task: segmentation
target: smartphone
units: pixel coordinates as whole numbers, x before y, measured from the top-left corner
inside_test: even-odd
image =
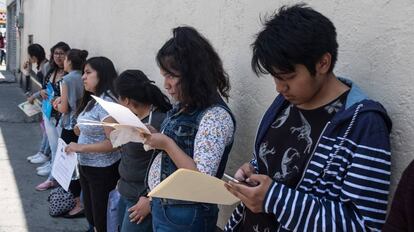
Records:
[[[224,177],[236,183],[242,183],[240,181],[229,175],[225,173],[224,173],[223,177]]]
[[[234,182],[238,184],[242,184],[250,187],[254,187],[258,185],[257,184],[249,183],[245,181],[240,181],[229,175],[225,173],[224,173],[223,177],[225,177],[225,178]]]

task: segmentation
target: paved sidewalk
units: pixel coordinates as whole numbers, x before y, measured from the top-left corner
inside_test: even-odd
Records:
[[[0,83],[14,83],[16,80],[15,76],[12,73],[5,71],[5,66],[3,65],[4,66],[0,66]]]
[[[19,87],[17,83],[9,83],[6,81],[1,81],[0,75],[0,168],[1,172],[0,179],[0,232],[7,232],[11,231],[16,232],[31,231],[35,232],[54,231],[86,231],[88,227],[85,218],[75,219],[53,218],[48,215],[48,204],[47,199],[49,191],[41,192],[37,192],[34,188],[38,183],[42,182],[45,178],[36,175],[35,170],[37,166],[26,161],[26,157],[37,152],[40,140],[40,130],[39,123],[33,119],[27,118],[17,105],[25,100],[23,92]],[[9,74],[2,76],[7,76],[6,80],[13,81]]]

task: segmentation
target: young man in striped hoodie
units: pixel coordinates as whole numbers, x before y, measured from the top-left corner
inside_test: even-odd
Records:
[[[256,74],[272,74],[278,95],[261,120],[256,137],[253,160],[241,166],[234,176],[243,183],[228,182],[226,188],[242,201],[228,221],[224,231],[244,231],[255,232],[290,231],[380,231],[385,221],[390,178],[390,149],[389,134],[391,130],[391,122],[385,110],[380,103],[371,100],[353,83],[349,80],[335,76],[333,70],[337,56],[336,29],[330,20],[310,7],[302,4],[281,8],[265,25],[253,45],[252,67]]]

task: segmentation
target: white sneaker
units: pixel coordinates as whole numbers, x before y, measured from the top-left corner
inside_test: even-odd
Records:
[[[52,165],[50,160],[44,163],[40,166],[36,168],[37,171],[41,170],[45,168],[47,168]]]
[[[37,171],[37,175],[42,176],[49,176],[50,173],[52,168],[51,165],[49,166]]]
[[[49,160],[49,157],[45,155],[40,153],[39,156],[34,158],[29,161],[34,164],[38,164],[43,163]]]
[[[38,152],[35,154],[27,157],[27,160],[30,161],[32,159],[39,157],[40,154],[44,154],[40,152]]]

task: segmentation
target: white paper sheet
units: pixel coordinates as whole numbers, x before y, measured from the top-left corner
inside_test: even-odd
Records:
[[[60,184],[67,192],[73,175],[73,173],[77,164],[77,157],[76,153],[66,153],[65,150],[66,144],[60,137],[58,140],[58,144],[55,157],[52,168],[52,175],[59,184]]]
[[[110,138],[109,138],[113,147],[118,147],[127,143],[132,142],[144,143],[145,139],[142,135],[147,133],[144,129],[135,127],[133,126],[126,125],[122,125],[118,123],[112,123],[102,122],[87,120],[79,120],[78,125],[98,126],[102,126],[111,127],[115,129],[110,133]],[[144,150],[147,151],[153,149],[153,148],[147,145],[144,145]]]
[[[116,103],[106,101],[96,96],[92,96],[108,113],[112,117],[119,123],[96,122],[98,121],[82,120],[78,121],[78,124],[84,125],[95,126],[105,126],[114,128],[110,135],[110,140],[114,148],[125,144],[130,142],[134,142],[143,143],[145,140],[143,136],[145,134],[152,134],[149,130],[141,120],[131,111],[128,108]],[[144,145],[144,149],[147,151],[153,149],[153,148],[147,145]]]
[[[37,114],[41,112],[40,102],[36,99],[33,104],[32,104],[27,101],[24,102],[19,104],[18,107],[29,117],[30,117]]]
[[[139,130],[139,128],[129,126],[125,125],[118,125],[115,130],[113,130],[110,134],[110,139],[113,146],[114,147],[118,147],[127,143],[131,142],[144,143],[145,139],[142,136],[142,131]]]
[[[142,128],[146,133],[151,134],[149,130],[134,113],[130,110],[128,108],[116,103],[106,101],[98,97],[92,95],[93,98],[107,111],[109,115],[115,119],[119,124],[123,125],[127,125],[139,128]]]

